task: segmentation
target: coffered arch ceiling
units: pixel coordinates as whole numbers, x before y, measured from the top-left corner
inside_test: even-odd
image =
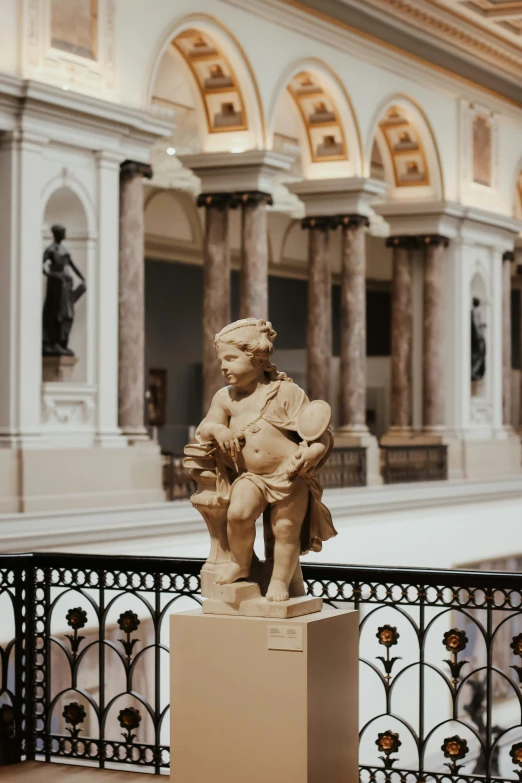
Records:
[[[378,112],[370,138],[370,173],[372,177],[388,182],[390,200],[426,200],[443,198],[443,180],[439,156],[434,136],[426,118],[418,106],[405,96],[398,96],[388,100]]]
[[[357,121],[349,97],[340,80],[325,64],[314,59],[296,64],[285,75],[278,88],[270,125],[269,142],[278,150],[285,151],[285,143],[298,147],[301,160],[303,177],[314,178],[353,176],[361,173],[362,162],[360,136]]]
[[[172,117],[177,129],[179,152],[196,151],[194,136],[198,137],[200,151],[227,151],[235,146],[247,149],[263,147],[265,136],[264,119],[258,88],[249,63],[238,42],[218,21],[202,15],[195,15],[187,18],[169,33],[159,50],[151,82],[149,101],[156,112]]]

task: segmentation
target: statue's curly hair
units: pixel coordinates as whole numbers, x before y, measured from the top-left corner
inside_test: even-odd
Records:
[[[261,319],[249,318],[237,321],[223,328],[215,337],[214,342],[216,349],[219,343],[225,343],[233,345],[243,351],[251,358],[259,358],[265,360],[264,370],[270,380],[292,380],[283,372],[279,372],[276,367],[271,361],[275,339],[277,335],[270,322]]]

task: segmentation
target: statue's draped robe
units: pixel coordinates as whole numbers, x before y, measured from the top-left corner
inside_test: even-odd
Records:
[[[309,491],[309,504],[303,524],[301,538],[301,553],[321,551],[323,542],[337,535],[329,509],[321,502],[323,491],[315,472],[299,474],[292,476],[288,475],[288,465],[276,472],[271,474],[259,474],[248,471],[240,473],[230,485],[222,470],[218,470],[218,491],[224,504],[229,501],[231,491],[236,484],[242,481],[250,481],[258,487],[268,505],[285,499],[292,493],[297,476],[301,476],[306,481]],[[300,412],[309,401],[304,391],[290,380],[278,380],[266,398],[272,401],[263,416],[264,420],[280,430],[292,433],[296,443],[301,442],[297,432],[297,422]],[[322,462],[326,461],[333,444],[333,438],[329,429],[330,445]]]

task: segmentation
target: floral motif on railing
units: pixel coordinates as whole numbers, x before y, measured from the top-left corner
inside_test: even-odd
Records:
[[[84,628],[87,622],[88,616],[86,611],[80,607],[70,609],[67,613],[66,618],[67,623],[73,630],[73,634],[64,634],[70,643],[73,660],[77,658],[79,648],[81,643],[85,638],[83,635],[78,635],[78,631]]]
[[[443,661],[449,665],[452,677],[452,684],[455,690],[458,684],[462,667],[469,662],[466,660],[458,660],[458,653],[463,651],[466,647],[468,643],[468,638],[464,631],[457,628],[453,628],[444,634],[443,639],[443,643],[447,651],[451,653],[452,659],[446,659]]]
[[[66,723],[70,724],[73,728],[66,727],[66,731],[68,731],[73,739],[77,739],[82,731],[83,730],[77,727],[84,722],[86,717],[86,712],[84,706],[76,701],[65,706],[62,715]]]
[[[375,743],[380,751],[383,755],[378,758],[383,762],[385,769],[391,769],[393,765],[399,759],[395,758],[391,758],[391,755],[398,752],[398,750],[402,743],[399,738],[399,734],[390,730],[378,734],[378,738]]]
[[[131,707],[123,708],[119,713],[118,718],[120,725],[124,730],[122,734],[127,744],[131,744],[138,735],[131,733],[139,728],[141,721],[141,716],[139,711],[135,708]]]
[[[515,772],[520,780],[522,781],[522,742],[517,742],[519,743],[514,744],[510,750],[510,754],[513,764],[517,765],[521,769],[515,769]]]
[[[390,647],[397,645],[400,635],[397,630],[397,628],[389,625],[385,625],[378,628],[376,636],[380,644],[386,647],[386,657],[381,656],[377,656],[377,660],[382,662],[385,672],[385,678],[388,682],[391,679],[392,671],[394,664],[399,660],[403,659],[400,657],[394,657],[390,658]]]
[[[459,765],[457,762],[465,758],[469,751],[469,749],[467,741],[457,735],[445,739],[440,749],[444,752],[444,757],[450,759],[449,763],[444,764],[450,769],[450,773],[454,775],[457,774],[463,765]]]
[[[128,663],[130,663],[132,657],[134,646],[139,642],[138,638],[131,639],[131,635],[138,629],[140,622],[138,615],[129,610],[120,615],[118,619],[118,625],[120,630],[124,632],[126,636],[126,640],[120,639],[118,640],[123,646]]]

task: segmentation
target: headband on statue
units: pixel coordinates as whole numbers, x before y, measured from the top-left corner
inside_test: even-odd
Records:
[[[253,326],[266,326],[266,321],[253,318],[248,318],[239,320],[223,328],[215,337],[216,340],[231,332],[241,328]]]

